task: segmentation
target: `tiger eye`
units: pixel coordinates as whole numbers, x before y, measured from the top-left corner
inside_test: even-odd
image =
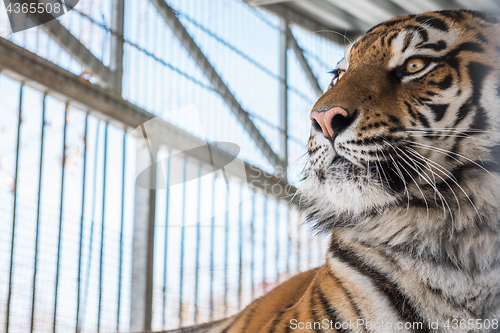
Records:
[[[425,67],[425,63],[424,60],[417,58],[415,59],[411,59],[411,60],[407,62],[406,68],[407,72],[411,73],[415,73],[421,70]]]

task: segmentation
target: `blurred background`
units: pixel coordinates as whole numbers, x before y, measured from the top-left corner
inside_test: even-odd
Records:
[[[299,211],[296,188],[306,161],[310,108],[332,80],[330,72],[342,57],[346,45],[376,23],[398,15],[444,9],[468,8],[484,10],[493,15],[500,13],[500,2],[493,0],[295,0],[84,0],[67,2],[65,14],[48,23],[13,34],[7,12],[9,0],[0,8],[0,226],[0,331],[9,332],[132,332],[171,329],[234,315],[252,301],[292,275],[320,265],[328,239],[311,231]],[[142,184],[135,180],[141,172]]]

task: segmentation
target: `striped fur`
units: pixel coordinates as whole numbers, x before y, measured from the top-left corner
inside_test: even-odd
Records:
[[[395,18],[382,23],[357,40],[347,51],[336,71],[344,73],[317,102],[313,109],[322,112],[338,105],[346,110],[353,123],[330,139],[313,125],[309,142],[309,163],[301,188],[302,208],[318,229],[332,235],[325,266],[298,275],[252,303],[240,314],[211,326],[189,328],[178,332],[411,332],[492,332],[484,326],[500,319],[500,178],[498,163],[500,142],[500,22],[481,13],[470,11],[442,11]],[[405,71],[407,61],[414,58],[424,59],[425,68],[413,74]]]

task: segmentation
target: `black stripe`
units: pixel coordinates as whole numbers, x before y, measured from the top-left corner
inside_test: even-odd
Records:
[[[455,127],[472,111],[473,107],[473,105],[471,99],[468,99],[464,104],[463,103],[459,109],[456,120],[455,120],[453,128],[454,127]]]
[[[500,98],[500,81],[498,81],[497,84],[497,97]]]
[[[476,129],[485,130],[488,126],[488,120],[486,114],[484,110],[480,105],[480,98],[481,100],[483,86],[486,75],[491,71],[491,67],[477,62],[472,62],[467,65],[469,76],[471,79],[473,87],[472,103],[477,106],[476,114],[471,128]]]
[[[427,25],[435,29],[440,30],[446,32],[448,32],[449,28],[446,22],[443,20],[433,16],[423,15],[421,15],[416,17],[416,21],[422,24],[423,24]]]
[[[399,32],[396,32],[388,38],[387,42],[389,47],[390,47],[394,39],[398,36]]]
[[[419,44],[417,47],[420,49],[431,49],[435,51],[439,51],[444,50],[447,46],[446,42],[442,40],[440,40],[436,43]]]
[[[487,38],[481,33],[477,33],[476,36],[477,39],[486,44],[490,43],[489,42]]]
[[[320,326],[319,330],[316,330],[316,332],[323,332],[321,325],[321,321],[316,310],[316,303],[314,298],[317,296],[317,290],[315,289],[313,289],[311,294],[310,301],[310,308],[311,312],[313,329],[314,329],[314,323],[318,322],[319,324],[320,322]]]
[[[448,52],[444,57],[448,64],[457,71],[457,75],[458,75],[460,80],[460,72],[458,69],[460,63],[457,57],[461,52],[469,51],[471,52],[480,53],[484,52],[484,48],[478,43],[468,42],[464,42],[454,49]]]
[[[469,76],[471,78],[473,87],[472,102],[476,105],[478,105],[482,94],[482,88],[484,81],[484,79],[491,69],[492,68],[481,63],[476,62],[472,62],[467,65]]]
[[[421,27],[420,27],[415,31],[417,31],[422,39],[421,43],[424,43],[428,41],[428,35],[427,30]]]
[[[433,113],[435,117],[435,121],[437,122],[443,119],[443,118],[446,113],[449,106],[449,104],[428,104],[428,106],[431,110]]]
[[[356,313],[357,318],[362,319],[366,319],[361,315],[361,311],[360,309],[349,290],[346,289],[346,288],[338,278],[329,270],[328,270],[326,274],[335,281],[344,292],[349,299],[350,303],[353,307],[353,308]]]
[[[246,332],[252,318],[255,313],[256,304],[260,302],[252,302],[254,303],[254,307],[251,309],[250,309],[248,314],[245,320],[245,322],[243,326],[243,331],[240,333],[244,333]],[[231,324],[232,325],[234,322]]]
[[[403,49],[402,47],[401,53],[404,53],[410,45],[413,38],[413,34],[411,33],[407,33],[405,37],[404,42]]]
[[[284,309],[285,310],[280,310],[275,316],[270,327],[268,332],[271,333],[275,333],[277,326],[281,321],[284,314],[286,310]]]
[[[285,328],[285,329],[284,333],[291,333],[292,331],[291,326],[290,328],[290,323],[288,323]],[[295,310],[294,315],[292,318],[293,319],[297,319],[298,321],[298,314]]]
[[[397,284],[384,274],[368,264],[351,251],[342,249],[336,241],[332,240],[330,244],[329,250],[332,255],[352,268],[356,269],[360,273],[371,279],[380,292],[388,297],[394,308],[399,314],[404,321],[412,323],[422,322],[422,329],[415,331],[418,333],[431,333],[426,322],[418,312],[406,294],[405,294],[399,289]]]
[[[417,111],[417,115],[419,120],[424,127],[430,128],[430,125],[428,120],[422,113],[418,112]]]
[[[462,10],[443,10],[441,11],[435,12],[445,17],[452,19],[456,22],[460,22],[464,20],[464,18],[465,18]]]
[[[328,317],[329,321],[334,323],[334,327],[335,327],[335,323],[339,323],[341,324],[343,323],[336,309],[333,308],[329,302],[329,301],[318,285],[316,285],[316,291],[318,295],[319,299],[324,311]],[[340,330],[337,331],[340,333],[347,333],[351,331],[349,330],[344,328],[343,329],[342,324]]]
[[[409,102],[406,101],[404,102],[407,107],[408,112],[413,119],[417,119],[418,118],[417,115],[409,103]]]
[[[451,74],[449,74],[441,81],[436,83],[437,87],[441,90],[445,90],[449,88],[450,88],[451,84],[452,84],[453,78]]]

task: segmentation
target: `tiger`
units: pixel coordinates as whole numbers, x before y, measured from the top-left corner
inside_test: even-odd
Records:
[[[308,161],[299,189],[302,210],[317,231],[331,235],[324,266],[298,274],[248,305],[244,310],[235,316],[212,323],[176,330],[171,332],[271,333],[286,332],[499,332],[500,301],[500,170],[498,162],[500,139],[500,21],[481,12],[468,10],[444,10],[392,18],[374,27],[347,47],[344,57],[332,72],[333,78],[326,92],[317,100],[310,113],[311,127],[308,145]]]

